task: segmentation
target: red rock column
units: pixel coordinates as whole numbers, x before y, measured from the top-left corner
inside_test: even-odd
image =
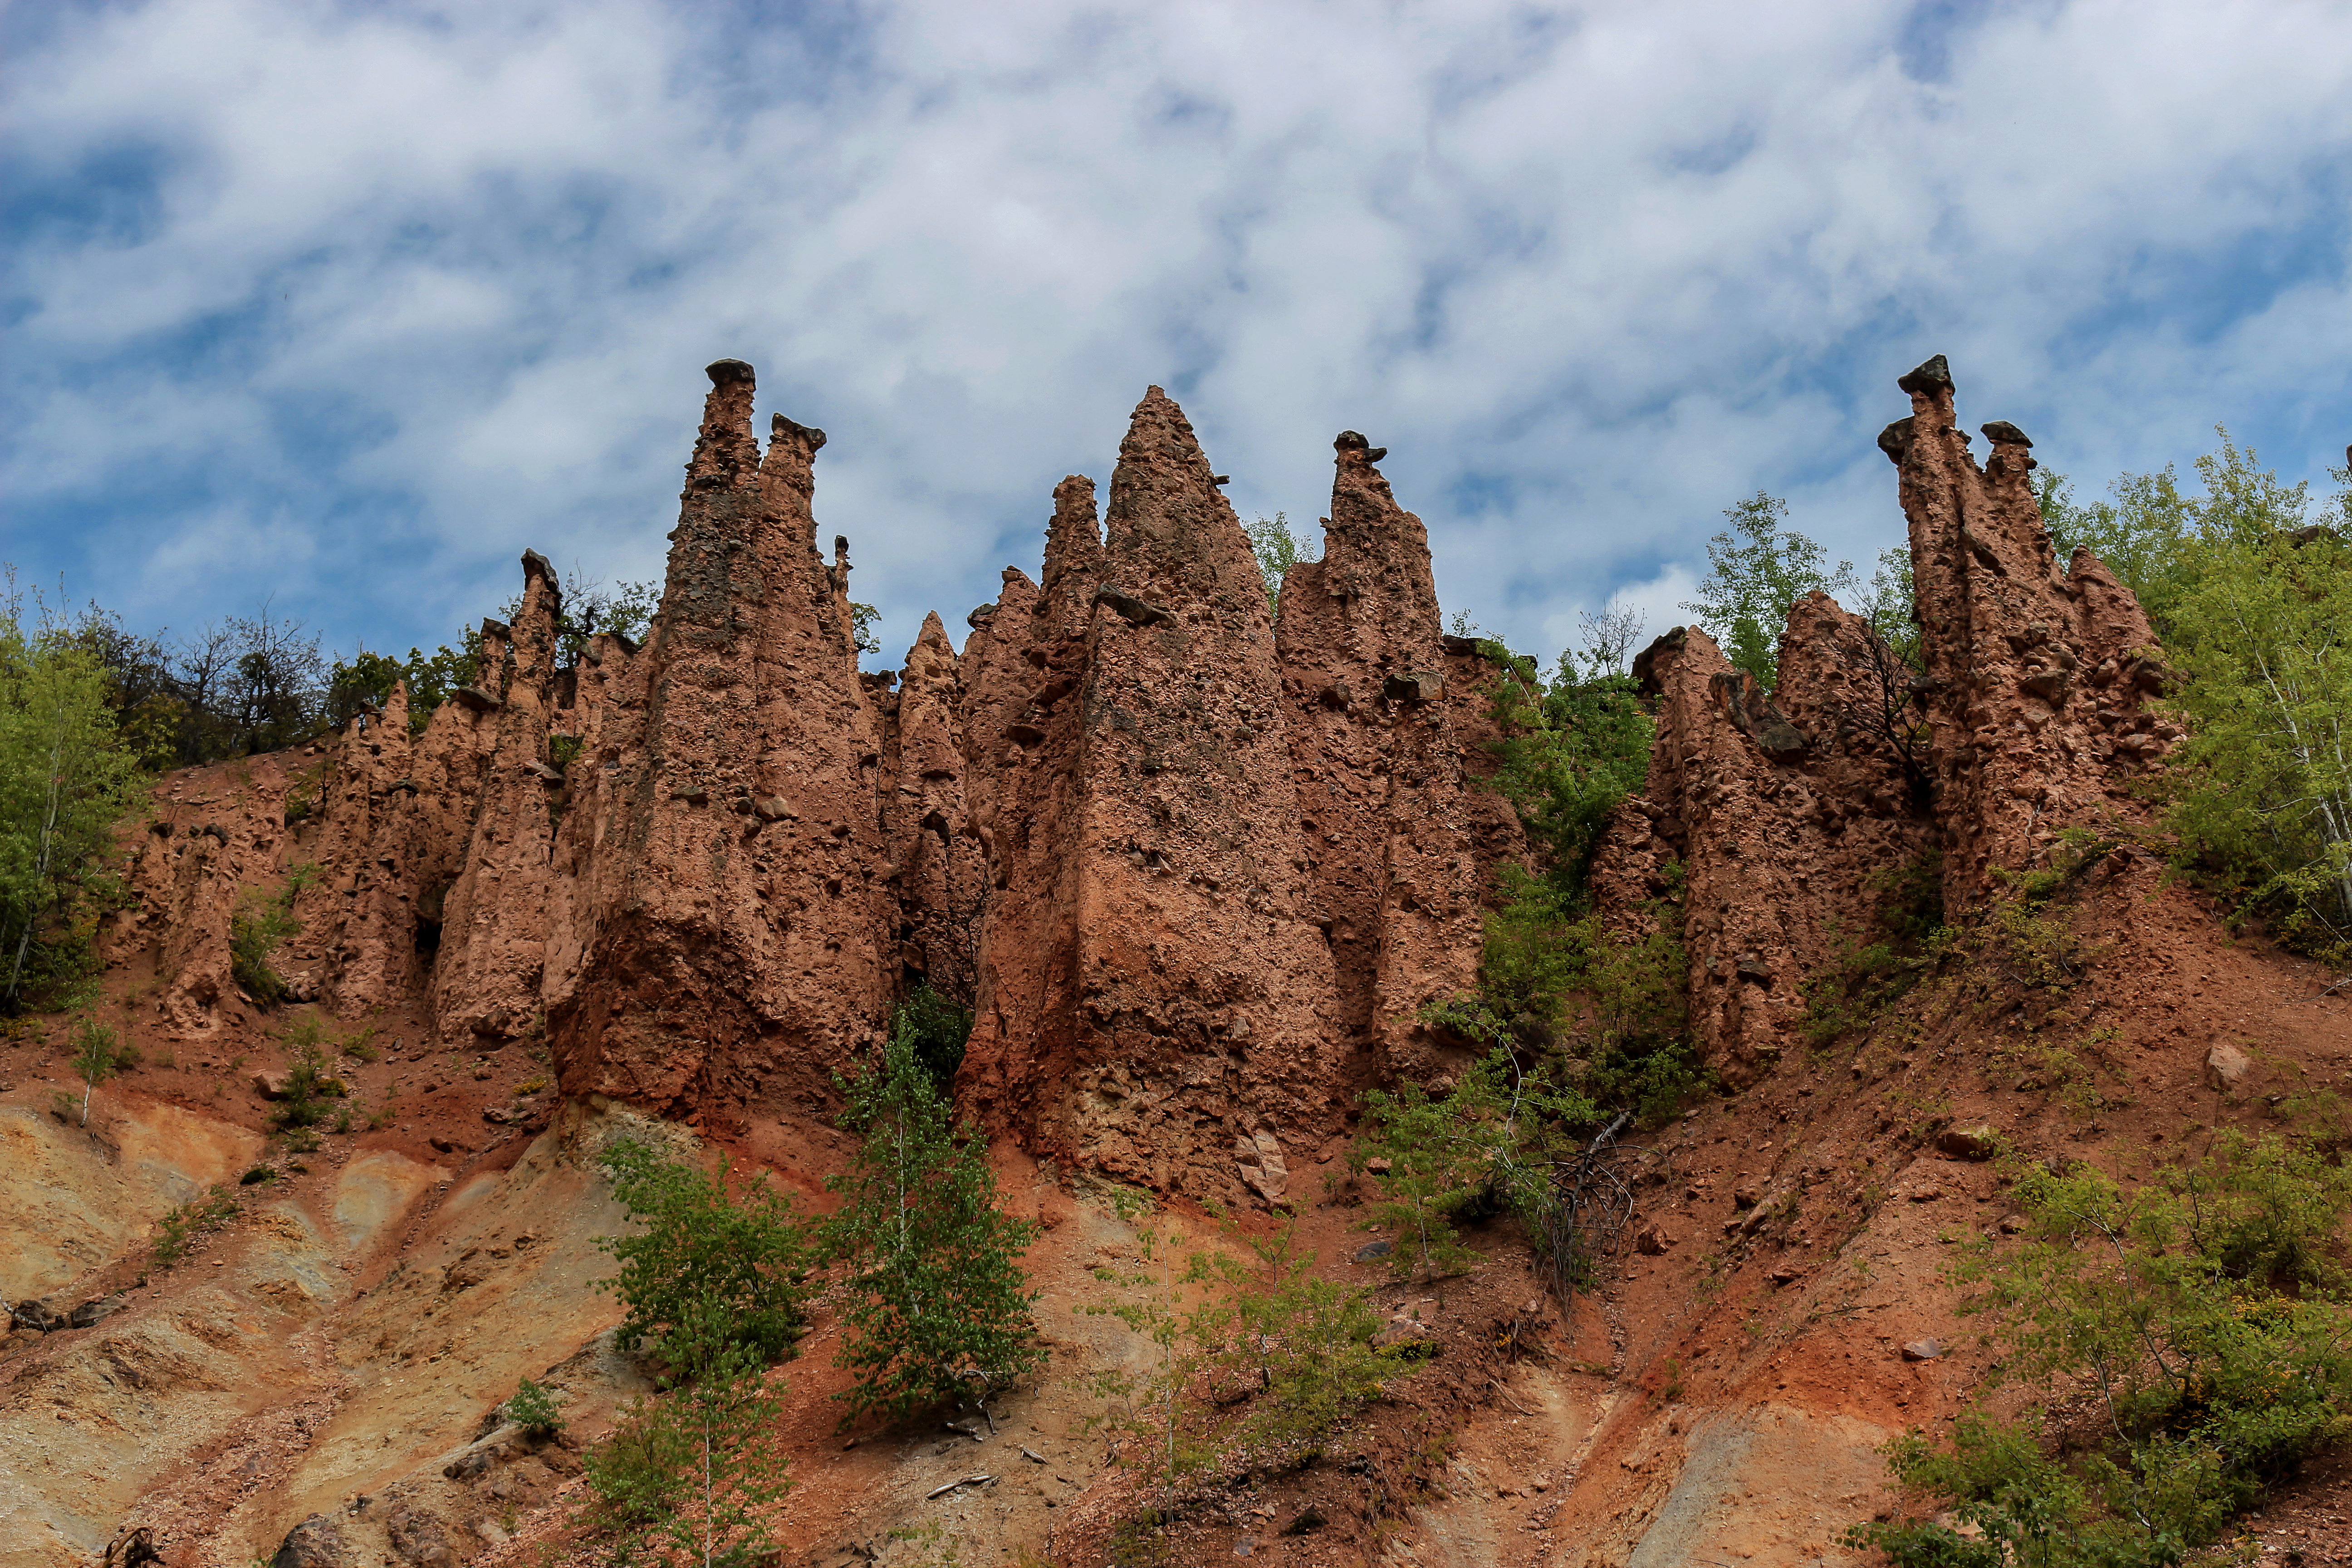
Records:
[[[644,654],[645,707],[635,744],[606,743],[590,795],[600,821],[579,829],[593,845],[565,947],[577,947],[550,1011],[566,1090],[613,1094],[664,1109],[691,1102],[722,1120],[765,1085],[817,1105],[826,1094],[827,1075],[873,1036],[887,1005],[878,728],[860,682],[843,593],[815,550],[812,463],[824,435],[778,416],[764,458],[751,429],[752,369],[725,359],[709,367],[713,385],[681,502],[658,621]]]
[[[1087,612],[1084,668],[1056,668],[1049,645],[1024,650],[1041,680],[1003,732],[1024,759],[1007,768],[985,834],[1000,888],[1052,832],[1062,864],[1050,907],[992,907],[983,946],[983,1007],[971,1065],[974,1091],[994,1117],[1022,1125],[1040,1150],[1167,1189],[1278,1196],[1289,1187],[1288,1159],[1336,1126],[1345,1051],[1325,1025],[1331,995],[1330,958],[1311,921],[1276,653],[1255,559],[1181,410],[1155,387],[1136,410],[1112,484],[1101,579],[1082,613],[1084,491],[1066,482],[1055,518],[1062,542],[1048,563],[1047,625]]]
[[[552,567],[533,551],[525,552],[523,602],[508,638],[513,663],[498,705],[482,714],[496,738],[476,805],[458,875],[444,900],[443,925],[432,975],[436,1023],[445,1043],[464,1045],[470,1036],[495,1042],[532,1032],[537,1026],[551,876],[551,793],[561,776],[547,763],[561,597]]]
[[[2113,735],[2137,715],[2136,668],[2123,670],[2121,654],[2154,643],[2138,608],[2092,557],[2077,576],[2060,575],[2032,489],[2031,443],[2015,426],[1998,420],[1982,427],[1993,452],[1979,468],[1956,420],[1954,383],[1940,354],[1899,379],[1915,412],[1883,433],[1878,443],[1901,469],[1900,496],[1908,521],[1926,667],[1932,768],[1945,840],[1947,900],[1957,909],[1990,891],[1993,867],[2023,867],[2040,855],[2058,826],[2123,808],[2124,800]],[[2154,748],[2126,748],[2127,760]]]
[[[1476,777],[1485,770],[1490,670],[1468,646],[1443,636],[1424,525],[1398,505],[1363,437],[1349,431],[1335,440],[1336,471],[1323,559],[1294,566],[1286,577],[1277,629],[1292,735],[1295,800],[1312,870],[1312,915],[1331,952],[1337,984],[1335,1026],[1358,1046],[1377,1054],[1351,1064],[1350,1081],[1364,1083],[1401,1076],[1430,1080],[1459,1062],[1413,1020],[1422,1005],[1475,987],[1482,942],[1485,891],[1498,858],[1525,850],[1514,812]]]

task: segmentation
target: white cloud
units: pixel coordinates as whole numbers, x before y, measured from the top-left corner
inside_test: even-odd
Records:
[[[821,531],[846,533],[890,637],[993,595],[1000,564],[1033,565],[1054,479],[1075,468],[1106,481],[1128,408],[1151,381],[1181,397],[1244,512],[1324,510],[1332,432],[1350,426],[1389,445],[1399,496],[1430,522],[1447,601],[1545,655],[1573,638],[1576,612],[1628,594],[1664,629],[1727,502],[1762,487],[1791,498],[1796,521],[1859,563],[1895,534],[1891,477],[1870,438],[1904,407],[1891,378],[1930,351],[1951,354],[1969,416],[2017,418],[2081,484],[2198,451],[2220,418],[2296,476],[2336,459],[2352,383],[2345,154],[2352,149],[2352,7],[2252,7],[2219,29],[2208,5],[2084,3],[1985,9],[1951,28],[1936,81],[1906,77],[1897,4],[1595,7],[1576,16],[1499,2],[1335,11],[1306,1],[1110,9],[1067,5],[879,6],[791,32],[719,7],[627,1],[352,8],[320,0],[153,0],[68,15],[20,51],[7,106],[36,212],[14,231],[9,422],[0,474],[18,519],[5,553],[144,617],[190,623],[236,606],[275,573],[313,622],[381,646],[447,637],[528,544],[614,575],[656,574],[709,358],[753,359],[768,406],[829,428],[817,499]]]

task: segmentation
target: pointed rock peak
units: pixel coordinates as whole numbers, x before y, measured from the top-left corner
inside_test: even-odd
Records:
[[[1121,444],[1121,465],[1134,458],[1198,467],[1202,484],[1214,489],[1214,476],[1201,450],[1193,430],[1180,405],[1159,386],[1152,385],[1132,413],[1129,429]]]
[[[1897,388],[1916,397],[1949,399],[1954,394],[1955,385],[1945,356],[1939,353],[1899,378]]]
[[[705,369],[712,383],[693,457],[688,465],[689,485],[700,488],[728,485],[759,468],[759,446],[751,426],[756,387],[751,365],[738,360],[721,359]]]
[[[1094,481],[1084,475],[1067,475],[1054,489],[1055,509],[1047,531],[1042,574],[1045,590],[1052,592],[1067,576],[1090,577],[1097,574],[1103,556]]]
[[[953,653],[940,616],[935,610],[927,613],[915,646],[919,648]]]
[[[1231,596],[1234,603],[1265,604],[1256,563],[1238,519],[1215,482],[1216,477],[1181,408],[1155,385],[1135,410],[1112,480],[1106,528],[1107,571],[1118,576],[1119,588],[1133,594],[1152,584],[1192,599]]]
[[[772,417],[771,438],[761,469],[763,476],[780,479],[804,495],[813,491],[813,465],[816,453],[826,444],[827,437],[822,429],[799,424],[778,413]]]

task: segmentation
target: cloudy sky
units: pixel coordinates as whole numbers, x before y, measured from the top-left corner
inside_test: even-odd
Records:
[[[271,598],[345,648],[437,643],[513,592],[524,546],[598,577],[656,576],[711,358],[753,361],[762,405],[830,431],[816,497],[822,531],[845,533],[894,654],[934,605],[957,635],[1007,563],[1035,570],[1054,480],[1073,470],[1108,479],[1129,409],[1151,382],[1180,397],[1243,513],[1321,514],[1336,430],[1370,434],[1402,499],[1429,522],[1446,605],[1546,655],[1574,637],[1578,611],[1624,595],[1664,629],[1727,503],[1763,488],[1790,500],[1794,522],[1860,562],[1900,534],[1878,428],[1907,409],[1893,378],[1932,352],[1950,355],[1967,422],[2010,418],[2092,494],[2120,471],[2189,461],[2224,422],[2286,478],[2326,481],[2352,432],[2352,4],[2147,0],[2125,3],[1347,4],[851,4],[625,0],[340,5],[321,0],[6,5],[0,560],[175,635]]]

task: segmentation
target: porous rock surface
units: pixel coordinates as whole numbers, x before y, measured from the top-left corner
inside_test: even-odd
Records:
[[[775,415],[764,450],[755,433],[751,367],[719,361],[687,476],[661,605],[643,647],[603,635],[562,666],[554,574],[531,552],[514,625],[486,621],[476,679],[413,736],[404,690],[305,763],[291,825],[237,821],[231,837],[169,839],[133,868],[146,911],[115,940],[163,942],[162,1012],[191,1038],[241,1005],[225,954],[236,902],[267,868],[309,862],[297,990],[351,1019],[421,994],[440,1043],[485,1046],[545,1033],[564,1092],[629,1101],[730,1132],[762,1105],[817,1108],[909,986],[926,980],[977,1010],[961,1089],[972,1109],[1042,1156],[1204,1196],[1281,1198],[1298,1154],[1327,1151],[1367,1083],[1441,1073],[1461,1054],[1414,1016],[1474,981],[1484,897],[1497,860],[1525,847],[1509,806],[1478,784],[1490,725],[1475,649],[1441,633],[1424,528],[1396,502],[1363,437],[1339,437],[1326,557],[1292,573],[1277,626],[1255,556],[1181,409],[1156,387],[1137,406],[1098,521],[1093,481],[1075,475],[1056,487],[1040,584],[1012,568],[960,654],[933,616],[894,679],[858,672],[845,540],[822,557],[811,500],[823,433]]]
[[[1416,1015],[1473,984],[1496,864],[1526,850],[1512,808],[1481,781],[1494,734],[1475,646],[1443,634],[1423,526],[1397,502],[1363,436],[1339,437],[1324,555],[1289,571],[1276,616],[1244,531],[1180,407],[1155,387],[1136,408],[1098,519],[1094,481],[1073,475],[1055,488],[1040,583],[1011,567],[959,653],[934,615],[895,678],[858,672],[845,540],[821,555],[812,500],[823,433],[776,415],[761,448],[751,366],[719,361],[687,475],[661,606],[643,647],[602,635],[560,668],[557,583],[532,552],[514,626],[486,621],[476,679],[411,737],[406,693],[356,722],[303,775],[317,804],[299,823],[160,819],[135,867],[171,1026],[199,1038],[239,1004],[226,952],[244,867],[306,860],[319,871],[295,901],[316,960],[291,978],[348,1018],[422,992],[445,1043],[547,1033],[564,1092],[606,1096],[732,1130],[762,1103],[816,1108],[911,984],[927,980],[978,1014],[960,1087],[971,1109],[1042,1156],[1201,1195],[1282,1197],[1298,1155],[1326,1152],[1363,1087],[1404,1077],[1440,1082],[1463,1052]],[[2177,736],[2147,705],[2166,677],[2137,603],[2086,552],[2059,571],[2032,495],[2027,437],[1996,420],[1981,467],[1955,423],[1953,382],[1939,357],[1901,379],[1915,411],[1884,433],[1912,534],[1925,677],[1899,668],[1868,624],[1817,594],[1792,608],[1770,697],[1695,628],[1671,631],[1635,662],[1658,721],[1648,788],[1619,809],[1596,866],[1604,909],[1638,928],[1681,869],[1694,1026],[1713,1065],[1738,1083],[1770,1067],[1805,1012],[1801,984],[1874,922],[1900,868],[1939,848],[1947,904],[1963,908],[2046,852],[2056,824],[2135,810],[2126,787]]]

